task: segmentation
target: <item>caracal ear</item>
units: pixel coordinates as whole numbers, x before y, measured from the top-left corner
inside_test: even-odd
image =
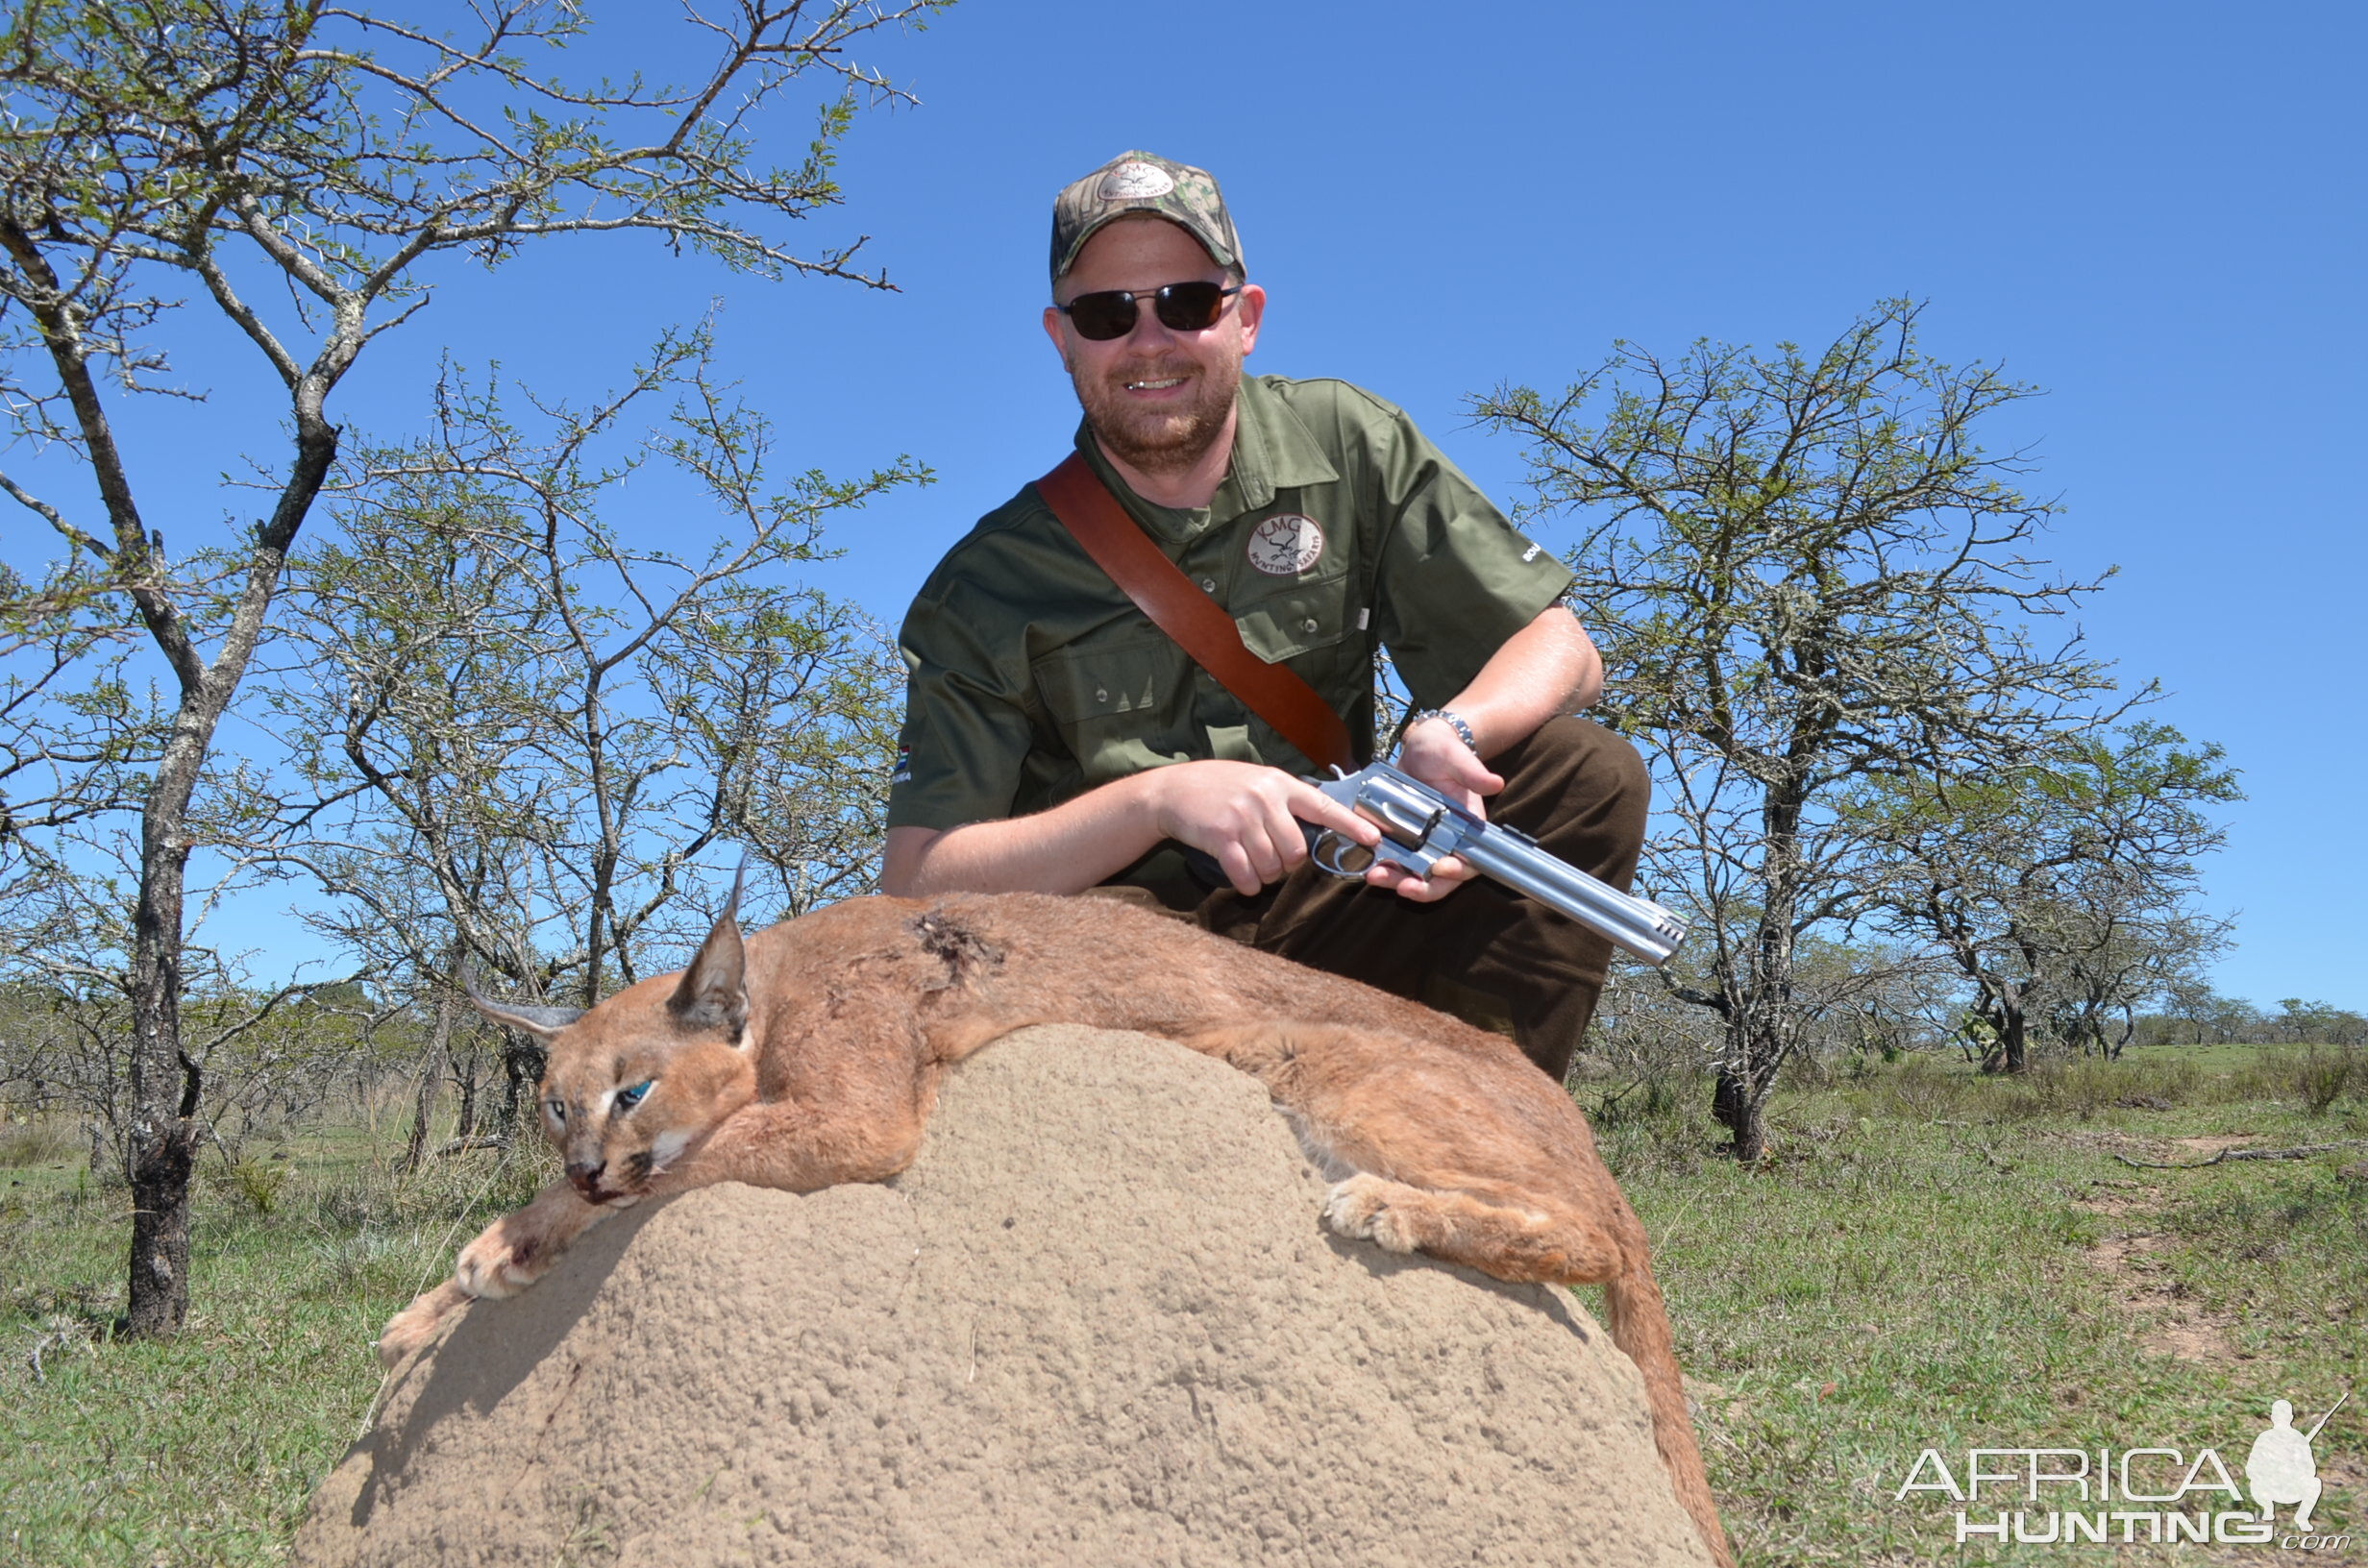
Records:
[[[716,921],[669,1001],[668,1008],[684,1026],[697,1029],[720,1028],[738,1042],[744,1036],[749,1008],[744,980],[744,943],[735,918],[745,877],[746,860],[744,855],[726,910]]]
[[[475,983],[473,964],[464,960],[460,968],[460,978],[469,999],[480,1012],[497,1023],[533,1037],[548,1047],[558,1033],[582,1017],[584,1009],[518,1006],[494,1002],[483,995]]]

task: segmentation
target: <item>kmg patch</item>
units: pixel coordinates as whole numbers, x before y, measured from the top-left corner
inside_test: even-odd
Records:
[[[1313,568],[1323,553],[1324,534],[1317,521],[1303,514],[1286,513],[1265,519],[1254,528],[1246,548],[1247,560],[1261,574],[1279,576],[1296,576]]]

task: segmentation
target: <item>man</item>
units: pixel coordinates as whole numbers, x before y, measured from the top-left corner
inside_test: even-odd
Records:
[[[1346,721],[1358,764],[1370,760],[1375,645],[1386,645],[1421,715],[1405,727],[1398,766],[1618,887],[1628,886],[1641,843],[1649,783],[1635,750],[1599,725],[1566,717],[1600,694],[1601,661],[1561,599],[1570,574],[1525,538],[1393,406],[1343,382],[1242,377],[1265,306],[1213,177],[1147,153],[1128,152],[1064,189],[1056,201],[1047,330],[1084,407],[1077,451],[1137,526],[1233,619],[1252,654],[1290,666]],[[1563,1075],[1604,982],[1609,944],[1574,922],[1448,860],[1421,879],[1377,865],[1360,885],[1309,864],[1301,821],[1375,842],[1375,830],[1301,780],[1316,765],[1200,668],[1097,566],[1031,485],[980,522],[927,578],[902,628],[909,705],[891,796],[882,889],[905,896],[954,891],[1108,892],[1159,904],[1242,941],[1417,998],[1514,1036],[1542,1070]]]

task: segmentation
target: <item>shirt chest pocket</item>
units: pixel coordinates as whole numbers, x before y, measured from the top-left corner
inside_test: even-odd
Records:
[[[1184,749],[1171,732],[1179,724],[1185,659],[1181,649],[1164,638],[1158,642],[1064,649],[1031,665],[1032,681],[1051,726],[1080,766],[1087,789],[1173,760]]]
[[[1245,645],[1253,654],[1270,663],[1284,662],[1334,647],[1361,629],[1359,608],[1351,604],[1351,577],[1344,573],[1322,581],[1295,583],[1236,607],[1235,620]],[[1329,658],[1316,661],[1328,666]]]

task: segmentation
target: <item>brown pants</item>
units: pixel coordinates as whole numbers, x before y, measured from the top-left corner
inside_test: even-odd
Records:
[[[1182,913],[1205,927],[1282,956],[1415,999],[1513,1038],[1542,1069],[1559,1080],[1565,1075],[1599,998],[1612,950],[1610,942],[1532,898],[1479,877],[1436,903],[1417,904],[1352,879],[1333,877],[1308,863],[1250,898],[1221,888]],[[1626,740],[1591,721],[1563,716],[1488,760],[1506,786],[1487,802],[1489,816],[1535,837],[1546,850],[1623,891],[1630,887],[1642,844],[1649,802],[1649,774]]]

